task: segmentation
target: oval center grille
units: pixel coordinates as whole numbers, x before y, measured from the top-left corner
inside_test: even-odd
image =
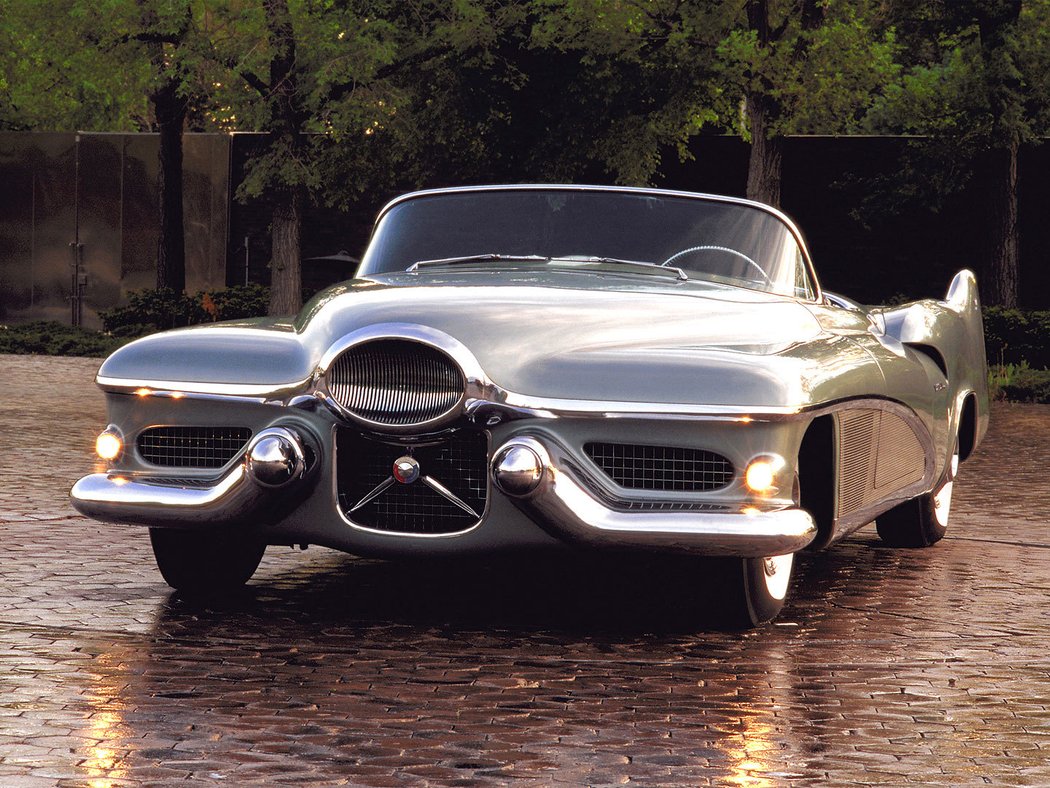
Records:
[[[709,491],[724,488],[732,481],[734,472],[731,462],[723,456],[713,452],[691,448],[594,442],[585,444],[585,452],[614,482],[622,487],[632,489],[675,491]]]
[[[338,357],[332,365],[328,374],[328,387],[334,399],[352,415],[370,422],[395,426],[410,426],[431,421],[449,413],[462,399],[464,388],[463,377],[457,365],[442,352],[427,345],[409,341],[392,339],[368,342],[352,347]]]

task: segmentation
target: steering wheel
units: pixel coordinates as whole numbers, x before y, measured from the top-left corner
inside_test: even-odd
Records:
[[[732,248],[716,245],[701,245],[684,249],[677,252],[672,255],[660,264],[662,266],[667,266],[680,257],[689,254],[702,251],[717,251],[726,253],[733,255],[742,259],[750,266],[757,270],[765,283],[771,285],[774,283],[768,273],[753,259],[745,254]]]

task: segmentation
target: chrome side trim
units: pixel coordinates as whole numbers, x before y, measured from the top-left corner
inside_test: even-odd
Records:
[[[571,458],[563,456],[565,450],[553,442],[543,442],[531,436],[510,438],[495,455],[517,446],[531,450],[540,458],[544,468],[543,478],[534,491],[522,496],[510,498],[527,515],[555,537],[564,540],[611,547],[626,547],[675,550],[710,556],[743,557],[765,557],[795,552],[807,546],[817,536],[817,528],[811,516],[800,508],[786,507],[762,510],[756,507],[726,512],[684,511],[618,511],[610,508],[592,494],[573,476]]]
[[[269,398],[288,396],[308,388],[312,378],[286,383],[258,384],[244,384],[209,382],[142,380],[138,379],[116,378],[97,375],[96,382],[104,391],[145,396],[179,398],[183,396],[196,395],[237,398],[262,402]]]

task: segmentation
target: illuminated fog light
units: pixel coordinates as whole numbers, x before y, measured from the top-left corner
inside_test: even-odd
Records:
[[[785,464],[782,458],[774,456],[765,456],[752,461],[748,466],[745,475],[745,483],[752,492],[763,494],[777,491],[777,475]]]
[[[96,439],[95,450],[99,458],[108,461],[116,460],[121,454],[123,450],[123,440],[119,433],[111,429],[107,429],[98,435]]]

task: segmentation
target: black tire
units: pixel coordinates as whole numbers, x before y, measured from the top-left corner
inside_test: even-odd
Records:
[[[726,625],[736,628],[752,628],[768,622],[775,618],[783,608],[786,601],[794,565],[794,555],[788,555],[766,558],[751,558],[725,559],[720,562],[720,575],[719,580],[723,587],[721,596],[724,602],[721,612],[721,618]]]
[[[150,528],[150,538],[157,565],[166,583],[181,593],[193,596],[208,596],[238,588],[248,581],[258,567],[266,548],[265,543],[242,532],[234,531],[208,532]]]
[[[902,503],[877,518],[876,529],[883,542],[892,547],[927,547],[941,540],[947,531],[952,495],[959,462],[958,440],[944,475],[933,491]]]

